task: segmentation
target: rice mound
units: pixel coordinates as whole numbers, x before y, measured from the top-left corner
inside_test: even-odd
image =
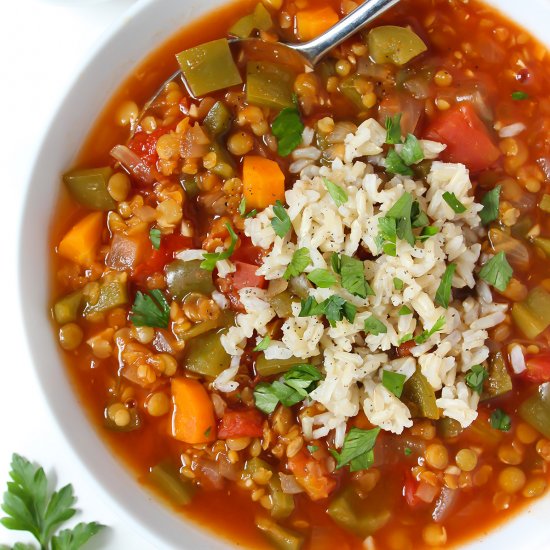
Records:
[[[415,181],[406,176],[394,176],[386,182],[373,170],[384,163],[381,154],[386,135],[385,128],[371,118],[345,137],[344,159],[337,158],[328,166],[319,166],[320,151],[311,146],[311,128],[304,132],[305,143],[292,154],[301,171],[285,196],[292,229],[283,239],[276,235],[271,224],[274,215],[272,206],[245,221],[245,232],[254,244],[269,251],[257,273],[272,282],[281,279],[297,248],[307,247],[312,260],[305,273],[317,268],[329,269],[331,252],[352,256],[362,246],[372,258],[364,262],[365,275],[375,294],[364,299],[353,295],[342,288],[310,288],[308,293],[320,302],[336,294],[358,307],[353,324],[345,319],[333,326],[326,326],[319,317],[299,317],[300,303],[292,304],[293,315],[283,323],[281,341],[272,340],[265,352],[267,359],[296,357],[305,360],[315,357],[326,377],[308,397],[322,404],[327,412],[301,420],[305,438],[321,438],[334,431],[334,443],[338,448],[343,444],[347,420],[363,410],[371,423],[397,435],[412,424],[411,413],[405,404],[383,386],[381,380],[383,369],[401,373],[408,378],[419,368],[435,391],[441,415],[457,420],[464,428],[474,421],[479,398],[465,383],[464,378],[473,365],[485,363],[489,355],[487,330],[501,322],[505,316],[506,305],[493,303],[488,285],[473,278],[481,252],[480,238],[485,234],[478,214],[482,206],[474,201],[469,173],[464,165],[433,161],[427,178]],[[213,383],[220,391],[233,391],[237,385],[231,378],[237,373],[239,358],[248,339],[256,336],[258,343],[266,333],[266,325],[276,316],[265,290],[247,287],[239,292],[246,313],[237,315],[236,324],[222,338],[223,347],[233,358],[232,366]],[[376,243],[379,221],[405,192],[409,192],[439,229],[437,234],[412,246],[404,240],[397,239],[396,256],[381,254]],[[457,264],[451,287],[473,289],[465,300],[453,300],[445,310],[433,301],[448,262]],[[430,329],[441,316],[446,320],[444,326],[424,343],[411,348],[411,356],[396,359],[388,353],[408,334]],[[328,192],[323,177],[345,189],[349,199],[339,208]],[[387,327],[387,332],[376,335],[364,333],[364,321],[373,314]],[[420,139],[425,158],[435,159],[445,145]],[[446,191],[453,193],[467,209],[459,215],[442,198]],[[404,304],[413,312],[404,316],[397,313]],[[404,282],[400,290],[395,289],[394,277]],[[301,285],[307,280],[301,275]]]

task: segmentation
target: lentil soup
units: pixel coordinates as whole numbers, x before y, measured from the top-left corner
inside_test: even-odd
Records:
[[[538,41],[482,3],[447,0],[404,0],[365,30],[332,51],[313,71],[257,52],[230,50],[227,36],[257,36],[266,42],[307,40],[321,33],[357,6],[350,0],[266,0],[231,4],[186,28],[156,51],[126,81],[100,116],[75,166],[63,176],[65,190],[52,236],[52,312],[60,346],[66,351],[67,369],[94,423],[113,450],[146,484],[186,517],[245,547],[293,549],[353,548],[399,549],[453,546],[480,536],[547,491],[550,454],[550,281],[547,277],[550,252],[550,113],[547,51]],[[187,85],[172,81],[142,117],[139,109],[180,63]]]

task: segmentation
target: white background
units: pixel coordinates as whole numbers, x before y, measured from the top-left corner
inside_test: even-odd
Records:
[[[81,512],[75,520],[99,521],[110,526],[89,548],[153,550],[146,541],[138,539],[102,498],[90,479],[81,477],[82,469],[76,467],[76,457],[66,445],[50,416],[34,376],[23,333],[18,302],[16,273],[19,220],[27,178],[38,146],[47,125],[87,52],[106,29],[132,4],[132,0],[110,0],[99,3],[84,3],[78,0],[67,0],[63,3],[43,0],[2,0],[0,10],[0,180],[1,204],[0,313],[0,494],[4,491],[12,451],[42,464],[48,474],[54,470],[59,484],[73,483]],[[0,526],[0,543],[12,544],[17,541],[31,542],[25,533],[9,532]],[[36,273],[37,278],[47,274]]]

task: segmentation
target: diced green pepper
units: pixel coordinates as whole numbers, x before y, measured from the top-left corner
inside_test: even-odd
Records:
[[[259,61],[250,61],[247,65],[247,76],[246,85],[247,103],[263,107],[267,107],[280,110],[284,108],[293,106],[293,89],[294,75],[282,67],[278,65],[271,63]]]
[[[504,394],[512,390],[512,381],[507,369],[504,358],[501,352],[497,352],[490,360],[489,372],[489,376],[485,383],[484,388],[485,390],[482,396],[482,400],[496,397]]]
[[[439,434],[442,438],[447,439],[456,437],[462,433],[463,429],[459,422],[451,418],[447,417],[441,417],[436,423],[437,430]]]
[[[360,111],[365,111],[366,108],[362,100],[362,96],[357,89],[356,84],[358,79],[361,78],[360,75],[354,75],[344,78],[339,86],[340,90],[345,97]]]
[[[352,532],[363,539],[371,535],[384,526],[390,518],[390,513],[388,509],[374,505],[370,506],[368,510],[365,510],[365,505],[352,487],[348,487],[335,496],[332,500],[327,510],[332,519],[342,527]]]
[[[367,39],[370,57],[377,64],[392,63],[399,66],[403,65],[426,50],[427,48],[423,41],[409,28],[390,25],[373,28],[368,34]]]
[[[200,97],[214,91],[241,84],[242,80],[232,55],[227,39],[218,39],[181,52],[176,57],[184,78],[193,96]]]
[[[165,273],[168,291],[172,298],[180,301],[184,299],[186,295],[192,292],[198,292],[209,296],[215,289],[212,279],[212,272],[200,268],[201,260],[184,261],[180,260],[175,260],[165,266]]]
[[[216,141],[210,145],[210,151],[216,153],[216,164],[210,171],[224,179],[228,179],[235,176],[235,171],[233,159],[225,147]]]
[[[251,35],[253,30],[261,30],[266,31],[272,28],[273,24],[271,16],[262,3],[258,3],[255,8],[252,14],[243,17],[236,22],[229,30],[229,34],[242,38],[247,38]]]
[[[536,247],[540,249],[546,256],[550,258],[550,239],[547,238],[537,237],[533,239],[533,241]]]
[[[195,176],[184,174],[180,174],[180,182],[185,192],[187,197],[191,198],[195,198],[199,195],[200,191],[197,180]]]
[[[294,531],[284,527],[265,517],[258,517],[256,520],[256,525],[263,533],[269,542],[278,550],[300,550],[304,543],[304,536]]]
[[[526,299],[522,302],[515,303],[512,308],[512,317],[517,327],[524,333],[526,337],[531,339],[535,338],[547,328],[550,324],[550,293],[541,287],[534,287],[529,293]]]
[[[163,462],[150,469],[149,478],[152,484],[157,488],[174,504],[178,506],[184,506],[191,502],[194,492],[194,488],[191,482],[183,478],[179,473],[176,467],[166,462]]]
[[[126,425],[120,426],[113,420],[112,420],[108,414],[108,407],[106,407],[104,413],[104,424],[106,428],[112,431],[123,432],[129,432],[137,430],[141,427],[141,420],[136,407],[131,407],[126,409],[130,415],[130,421]]]
[[[216,138],[221,136],[228,132],[231,126],[233,117],[231,111],[223,101],[217,101],[209,111],[203,121],[203,125],[211,137]]]
[[[127,286],[126,282],[119,279],[108,282],[102,282],[101,285],[97,302],[93,303],[86,301],[84,306],[83,315],[88,316],[92,314],[101,313],[128,303],[128,299]]]
[[[263,377],[267,377],[275,375],[279,375],[290,370],[291,367],[304,362],[301,359],[294,357],[287,359],[266,359],[263,353],[256,358],[255,369],[258,374]]]
[[[221,344],[220,337],[223,331],[213,331],[200,335],[188,341],[185,350],[185,357],[184,364],[187,370],[208,378],[215,378],[224,370],[230,366],[231,357],[227,353]]]
[[[177,336],[180,339],[186,341],[216,329],[223,327],[229,327],[233,325],[235,316],[233,312],[229,310],[224,310],[216,319],[203,321],[194,325],[187,331]]]
[[[292,316],[292,305],[293,301],[298,301],[291,292],[286,290],[274,296],[269,299],[270,304],[279,318],[288,318]]]
[[[65,296],[58,300],[54,305],[53,311],[56,322],[61,325],[76,321],[79,315],[82,302],[82,290],[78,290]]]
[[[404,385],[401,399],[409,408],[413,418],[427,418],[435,420],[439,418],[439,411],[436,402],[435,392],[424,375],[417,369],[414,374],[408,379]]]
[[[109,179],[114,171],[109,167],[101,167],[103,168],[81,169],[73,170],[64,174],[63,179],[73,198],[80,204],[93,210],[99,210],[106,211],[116,209],[116,203],[109,193],[107,187]]]
[[[532,227],[533,223],[532,219],[528,216],[523,215],[525,216],[521,217],[515,225],[511,227],[511,232],[514,237],[522,239],[526,238],[527,234]]]
[[[526,422],[546,437],[550,439],[550,383],[545,383],[540,385],[536,393],[521,404],[518,410],[520,417]]]
[[[547,213],[550,213],[550,195],[548,194],[543,194],[543,196],[540,202],[539,207],[541,210]]]

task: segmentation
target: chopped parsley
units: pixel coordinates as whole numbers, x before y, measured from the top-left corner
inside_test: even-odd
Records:
[[[426,213],[421,210],[418,201],[414,201],[411,208],[411,218],[412,222],[411,224],[413,228],[419,228],[428,225],[429,219]]]
[[[272,122],[271,127],[273,134],[278,139],[278,154],[282,156],[287,156],[295,149],[299,146],[302,140],[302,134],[304,129],[304,125],[301,119],[299,109],[295,106],[282,109]]]
[[[412,449],[410,447],[406,447],[405,446],[404,451],[405,456],[410,456],[412,453]]]
[[[513,270],[506,258],[505,253],[501,251],[484,264],[479,273],[480,278],[500,291],[504,291],[506,288],[513,274]]]
[[[411,309],[408,306],[404,305],[399,309],[398,314],[398,315],[402,316],[404,315],[408,315],[413,313]]]
[[[337,281],[336,276],[330,271],[326,269],[316,268],[307,275],[307,278],[314,284],[318,287],[323,288],[329,288],[335,285]]]
[[[394,148],[391,148],[388,152],[385,161],[385,167],[388,172],[395,174],[411,176],[414,174],[412,169],[408,166]]]
[[[395,257],[397,253],[396,251],[397,229],[396,220],[390,217],[385,216],[378,219],[378,228],[379,232],[376,239],[376,243],[378,250],[389,256]]]
[[[513,91],[511,95],[512,99],[516,101],[525,100],[526,100],[530,97],[529,96],[526,92],[520,91]]]
[[[316,445],[308,445],[307,448],[310,453],[310,454],[314,454],[315,452],[319,450],[319,447]]]
[[[257,385],[254,390],[254,398],[256,407],[266,414],[272,413],[275,409],[279,402],[286,407],[290,407],[298,403],[308,396],[317,386],[318,383],[323,377],[320,371],[311,365],[307,364],[297,364],[284,374],[282,380],[277,380],[271,383],[262,382]]]
[[[204,435],[205,437],[209,437],[211,432],[211,426],[207,426],[209,427],[204,431]]]
[[[491,414],[490,419],[490,423],[493,428],[502,431],[509,431],[511,427],[511,420],[509,416],[501,409],[495,409]]]
[[[442,277],[435,296],[435,303],[446,309],[448,308],[451,295],[451,288],[452,280],[454,273],[456,269],[456,264],[451,263],[446,266],[445,272]]]
[[[220,252],[208,253],[204,253],[203,258],[204,258],[200,265],[201,268],[209,271],[213,271],[216,266],[216,263],[219,261],[225,260],[231,257],[233,253],[238,240],[238,237],[229,223],[226,223],[225,225],[231,237],[231,242],[229,247],[225,250]]]
[[[374,293],[367,281],[365,277],[363,262],[355,258],[341,254],[339,262],[339,272],[341,276],[341,281],[342,287],[355,296],[365,298],[369,295],[374,295]]]
[[[414,135],[409,133],[406,138],[399,155],[405,164],[409,166],[418,162],[424,159],[424,154],[419,141]]]
[[[422,242],[426,240],[430,237],[435,235],[439,232],[439,228],[435,226],[427,226],[422,228],[420,235],[418,238]]]
[[[398,238],[406,241],[413,247],[415,243],[415,238],[412,231],[412,226],[411,219],[413,200],[411,193],[405,192],[388,211],[386,214],[386,218],[394,219],[396,224],[396,234]]]
[[[399,278],[395,277],[393,280],[394,288],[397,290],[402,290],[404,286],[404,282]]]
[[[399,344],[400,345],[409,341],[413,339],[414,338],[413,334],[409,333],[407,333],[400,338],[398,342]]]
[[[240,202],[238,207],[238,211],[241,216],[244,216],[246,212],[246,200],[244,196],[243,196]]]
[[[402,393],[404,384],[406,380],[406,376],[403,374],[383,369],[382,372],[382,383],[385,388],[392,393],[397,397],[400,398]]]
[[[465,379],[466,384],[474,391],[481,395],[483,388],[484,381],[488,378],[489,374],[487,370],[481,365],[478,364],[471,367],[470,371],[466,374]]]
[[[297,276],[304,271],[307,266],[311,263],[311,260],[309,250],[305,247],[303,247],[298,249],[294,252],[290,263],[287,267],[282,277],[287,280],[293,277]]]
[[[254,353],[255,352],[263,351],[267,349],[271,341],[269,334],[265,334],[267,335],[253,348]]]
[[[335,203],[337,207],[339,207],[346,203],[348,199],[348,195],[344,189],[331,181],[328,178],[324,177],[323,180],[326,187],[330,195]]]
[[[257,209],[253,209],[247,213],[243,216],[245,219],[252,218],[256,216],[258,212],[257,213]]]
[[[426,342],[432,335],[439,331],[444,327],[445,323],[445,317],[441,316],[437,320],[434,324],[431,329],[422,331],[423,332],[414,338],[416,344],[422,344]]]
[[[148,294],[138,291],[131,311],[130,321],[137,327],[146,326],[157,328],[167,328],[169,323],[170,313],[170,307],[161,290],[155,289]]]
[[[276,234],[277,235],[282,238],[288,233],[291,227],[291,222],[286,210],[282,204],[278,199],[273,207],[273,211],[275,216],[271,221],[271,224]]]
[[[397,113],[392,117],[386,117],[385,122],[386,134],[386,138],[385,142],[388,144],[400,144],[402,140],[401,137],[401,128],[400,123],[402,115],[401,113]]]
[[[483,225],[486,225],[495,220],[498,219],[499,209],[499,202],[500,198],[501,186],[499,185],[485,194],[481,201],[483,208],[479,213],[480,218]]]
[[[460,214],[466,211],[466,207],[461,203],[454,193],[453,193],[447,191],[443,193],[443,198],[445,201],[455,213]]]
[[[339,296],[333,295],[318,304],[315,299],[311,296],[301,302],[301,309],[298,316],[302,317],[324,315],[332,327],[336,322],[346,318],[349,322],[353,322],[356,314],[356,307]]]
[[[334,451],[332,453],[337,462],[337,469],[349,464],[351,473],[357,471],[370,468],[374,462],[374,448],[380,428],[365,430],[353,427],[346,435],[341,453]]]
[[[331,261],[331,266],[334,272],[338,274],[340,274],[341,270],[341,260],[339,254],[335,252],[333,252],[330,259]]]
[[[157,250],[160,248],[161,240],[161,233],[160,229],[156,228],[151,228],[149,232],[149,235],[150,241],[154,249]]]
[[[372,315],[364,321],[364,329],[366,333],[369,333],[375,336],[387,333],[387,326],[377,318],[373,315]]]

